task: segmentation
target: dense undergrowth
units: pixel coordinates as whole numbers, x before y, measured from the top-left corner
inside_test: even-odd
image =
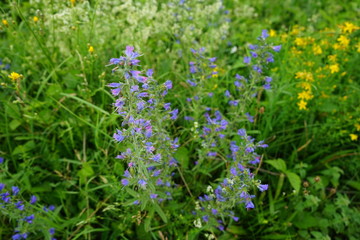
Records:
[[[191,1],[139,0],[76,0],[64,1],[31,0],[27,1],[2,1],[0,8],[0,239],[309,239],[360,239],[360,213],[359,139],[360,131],[360,74],[358,66],[360,55],[359,3],[355,1],[322,1],[206,0]]]

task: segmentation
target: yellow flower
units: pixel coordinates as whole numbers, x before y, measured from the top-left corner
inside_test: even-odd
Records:
[[[3,19],[2,22],[3,25],[8,26],[8,21],[5,19]]]
[[[13,72],[9,75],[7,76],[13,81],[15,81],[23,77],[24,76],[15,72]]]
[[[90,54],[91,52],[91,55],[94,51],[94,47],[90,45],[88,50]]]
[[[339,70],[339,65],[337,64],[332,64],[334,65],[330,65],[329,67],[331,74],[338,72],[339,72],[340,68]]]
[[[349,45],[350,41],[351,40],[346,37],[347,36],[341,35],[337,40],[340,44],[341,46],[345,48]]]
[[[215,90],[218,86],[219,85],[215,84],[212,89]]]
[[[352,141],[357,141],[358,139],[358,135],[356,134],[349,134],[350,137]]]
[[[301,101],[297,103],[297,104],[299,108],[299,110],[307,110],[307,106],[306,108],[307,104],[308,103],[302,100]]]
[[[269,34],[270,37],[272,37],[276,36],[276,31],[272,29],[270,29]]]
[[[356,127],[357,131],[360,131],[360,124],[356,123],[354,126]]]
[[[76,1],[77,0],[70,0],[71,4],[74,5],[75,5]]]
[[[36,15],[35,17],[34,15],[33,20],[35,23],[39,21],[39,19]]]
[[[297,37],[295,40],[295,44],[298,46],[306,46],[307,44],[307,42],[305,38]]]
[[[322,50],[320,46],[315,44],[312,49],[314,54],[314,55],[318,55],[322,54]]]
[[[334,44],[333,45],[333,49],[336,50],[340,49],[341,48],[340,44],[336,43]]]
[[[313,98],[313,96],[310,91],[304,91],[300,93],[298,93],[298,99],[300,99],[309,100]]]
[[[306,90],[310,91],[311,89],[311,85],[307,82],[303,82],[299,85]]]
[[[349,22],[345,22],[344,25],[341,25],[339,26],[340,28],[343,32],[344,33],[350,33],[354,32],[354,31],[359,29],[360,28],[355,25]]]
[[[328,58],[330,62],[336,62],[337,58],[337,55],[335,54],[333,55],[329,55]]]

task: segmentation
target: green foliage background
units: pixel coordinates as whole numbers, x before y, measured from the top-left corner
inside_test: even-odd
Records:
[[[0,81],[4,83],[0,89],[0,155],[7,160],[0,173],[0,182],[21,187],[23,196],[37,195],[41,202],[57,206],[56,214],[52,218],[59,239],[206,239],[204,233],[213,233],[217,239],[360,239],[360,212],[359,140],[351,140],[349,134],[360,134],[353,124],[360,124],[359,94],[359,53],[354,46],[359,40],[359,30],[349,35],[352,45],[345,57],[349,60],[341,67],[348,75],[335,77],[318,85],[318,93],[307,111],[300,111],[296,104],[297,92],[295,73],[303,70],[292,54],[294,36],[282,41],[281,34],[289,34],[296,24],[304,27],[300,35],[321,40],[325,36],[318,33],[326,29],[336,29],[339,24],[350,22],[358,26],[360,3],[356,1],[305,1],[225,0],[224,7],[230,11],[228,15],[210,14],[216,7],[216,1],[192,1],[194,20],[184,19],[174,22],[166,1],[99,1],[44,1],[8,1],[0,3],[0,17],[8,21],[7,25],[2,23],[0,33],[0,60],[11,65],[10,70],[1,70]],[[182,111],[181,118],[172,126],[171,133],[179,138],[182,145],[175,156],[181,164],[181,169],[195,196],[199,196],[208,185],[219,177],[215,164],[209,164],[208,169],[193,170],[197,145],[191,141],[191,125],[181,119],[188,112],[185,103],[191,93],[185,83],[188,63],[191,58],[190,48],[206,46],[208,56],[216,56],[220,68],[217,82],[209,82],[209,89],[214,89],[215,96],[210,104],[224,112],[228,111],[222,93],[231,87],[235,73],[247,72],[241,58],[247,54],[246,44],[253,42],[263,29],[275,29],[277,34],[271,41],[283,46],[272,67],[274,88],[249,107],[249,111],[256,115],[256,124],[243,126],[259,140],[265,139],[270,147],[264,152],[262,165],[256,170],[258,178],[270,186],[268,191],[257,194],[254,211],[246,211],[242,205],[236,209],[241,221],[229,225],[224,233],[214,229],[198,229],[194,227],[192,214],[193,200],[183,187],[176,195],[177,200],[163,207],[167,223],[156,213],[137,212],[121,203],[127,196],[113,187],[124,171],[124,164],[114,158],[122,148],[113,142],[111,135],[121,123],[112,110],[113,98],[105,85],[116,78],[106,66],[110,58],[119,56],[126,45],[134,45],[142,54],[142,65],[155,70],[156,79],[163,82],[171,78],[175,88],[167,98]],[[0,239],[9,239],[16,223],[8,217],[0,215]],[[335,85],[338,90],[329,92],[330,98],[320,106],[320,89]],[[173,36],[194,23],[199,32],[193,33],[184,31],[179,45]],[[24,77],[17,87],[6,77],[12,72],[21,73]],[[349,99],[343,103],[337,99],[346,95]],[[93,53],[88,52],[90,46],[94,47]],[[43,239],[40,235],[33,238]]]

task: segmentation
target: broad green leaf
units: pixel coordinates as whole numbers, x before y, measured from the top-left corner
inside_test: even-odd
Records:
[[[286,172],[286,176],[288,177],[290,183],[295,190],[296,192],[296,194],[298,194],[300,190],[301,186],[301,181],[300,177],[296,174],[292,172]]]
[[[21,125],[21,122],[19,120],[15,119],[13,120],[9,123],[9,126],[11,130],[15,130],[17,127]]]
[[[285,172],[287,168],[286,165],[285,161],[281,159],[276,159],[278,160],[270,160],[264,161],[269,164],[279,171],[284,172]]]

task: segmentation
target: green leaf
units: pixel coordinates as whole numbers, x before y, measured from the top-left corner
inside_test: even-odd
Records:
[[[292,172],[287,172],[285,173],[288,178],[290,183],[295,190],[296,192],[296,194],[298,194],[300,190],[301,186],[301,181],[300,177],[296,174]]]
[[[360,191],[360,182],[356,181],[354,181],[350,180],[346,182],[346,184],[355,189],[359,191]]]
[[[85,179],[88,177],[90,177],[94,175],[94,172],[89,162],[84,162],[82,165],[82,169],[78,171],[77,175],[79,176],[82,183],[85,183]]]
[[[128,193],[135,198],[138,198],[139,196],[139,194],[135,191],[129,188],[125,188]]]
[[[19,120],[15,119],[13,120],[9,123],[9,126],[11,130],[15,130],[17,127],[21,125],[21,122]]]
[[[175,159],[177,159],[180,163],[183,168],[186,169],[188,168],[189,160],[189,151],[184,147],[180,147],[176,152],[174,155]]]
[[[278,160],[270,160],[264,161],[269,164],[279,171],[284,172],[286,172],[286,168],[287,169],[285,161],[281,159],[276,159]]]
[[[35,142],[33,141],[29,141],[23,145],[20,145],[15,148],[12,153],[13,155],[20,154],[27,152],[35,148],[36,146]]]
[[[229,226],[226,230],[231,233],[235,235],[246,235],[248,234],[246,230],[242,227],[240,226],[233,225]]]
[[[144,225],[145,231],[148,232],[151,230],[151,222],[153,221],[154,209],[151,209],[146,217],[146,219]]]
[[[153,206],[155,210],[159,215],[166,224],[167,222],[167,218],[165,214],[161,208],[158,204],[154,203]]]

